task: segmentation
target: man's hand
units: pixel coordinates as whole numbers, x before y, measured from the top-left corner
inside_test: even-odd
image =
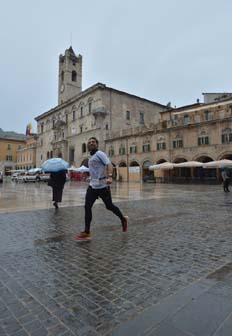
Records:
[[[111,183],[112,185],[112,177],[107,177],[106,180],[106,184],[110,185]]]

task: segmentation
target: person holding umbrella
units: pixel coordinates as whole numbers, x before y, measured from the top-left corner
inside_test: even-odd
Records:
[[[50,178],[48,182],[48,185],[52,187],[52,196],[53,206],[57,209],[59,208],[58,203],[62,203],[62,198],[64,186],[66,181],[66,176],[68,165],[68,163],[61,158],[61,154],[59,154],[59,158],[55,158],[49,159],[44,162],[41,167],[45,172],[50,172]]]
[[[62,198],[64,186],[66,181],[66,170],[62,170],[62,171],[55,172],[51,172],[50,177],[49,184],[52,188],[52,199],[54,207],[57,209],[59,208],[58,203],[60,203],[62,202]]]
[[[110,187],[110,185],[112,182],[112,165],[109,159],[104,152],[98,150],[98,140],[94,137],[89,138],[87,146],[91,156],[88,162],[88,165],[90,177],[90,183],[86,193],[85,202],[85,227],[84,231],[79,234],[74,235],[74,238],[78,240],[86,240],[91,239],[90,227],[92,219],[92,207],[96,200],[100,197],[104,203],[107,209],[113,212],[120,219],[121,223],[122,231],[126,232],[128,228],[128,217],[123,215],[119,208],[115,205],[112,202]]]

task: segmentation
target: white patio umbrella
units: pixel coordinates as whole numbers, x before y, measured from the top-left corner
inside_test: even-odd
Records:
[[[208,162],[203,164],[203,168],[232,168],[232,160],[222,159],[224,160],[212,161]]]
[[[163,162],[165,163],[157,164],[153,165],[149,167],[149,170],[169,170],[174,168],[174,164],[169,162]]]
[[[69,167],[68,170],[73,170],[78,168],[76,167],[72,165],[72,166]]]
[[[87,172],[89,172],[89,168],[83,165],[78,168],[75,168],[74,171],[82,173]]]
[[[179,168],[177,167],[183,168],[181,167],[185,168],[184,167],[188,168],[195,167],[203,167],[203,163],[198,161],[185,161],[187,162],[183,162],[174,164],[174,167]]]

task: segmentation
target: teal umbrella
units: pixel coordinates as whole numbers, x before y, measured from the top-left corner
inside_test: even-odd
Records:
[[[70,164],[61,158],[52,158],[47,160],[41,165],[41,169],[45,172],[56,172],[64,170],[68,170],[67,169],[69,165]]]

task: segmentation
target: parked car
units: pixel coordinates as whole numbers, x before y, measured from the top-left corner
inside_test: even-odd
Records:
[[[0,171],[0,183],[4,182],[3,181],[3,173],[4,172]]]
[[[11,179],[12,181],[16,181],[19,175],[25,174],[22,172],[16,172],[11,175]]]
[[[24,180],[25,172],[22,172],[18,173],[14,173],[12,176],[12,181],[19,182],[24,182]],[[13,176],[14,174],[14,178]]]
[[[43,173],[41,169],[39,168],[33,168],[26,172],[24,176],[23,174],[23,180],[25,183],[30,182],[38,182],[43,181],[47,182],[49,180],[50,176],[51,175],[47,173]]]

